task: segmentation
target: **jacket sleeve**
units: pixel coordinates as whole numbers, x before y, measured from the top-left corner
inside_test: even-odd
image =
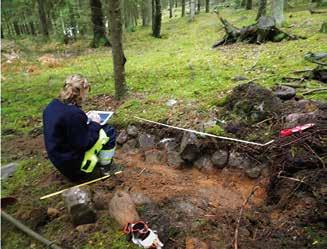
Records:
[[[69,142],[74,148],[85,151],[89,150],[96,142],[99,136],[99,130],[101,129],[101,125],[94,122],[87,124],[87,116],[82,111],[80,112],[71,114],[69,118],[68,127],[67,131]]]

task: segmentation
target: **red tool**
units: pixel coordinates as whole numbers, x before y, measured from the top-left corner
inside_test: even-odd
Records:
[[[301,132],[314,126],[316,125],[313,123],[309,123],[304,125],[293,127],[294,128],[285,129],[280,131],[280,137],[284,137],[289,136],[295,133],[300,132]]]

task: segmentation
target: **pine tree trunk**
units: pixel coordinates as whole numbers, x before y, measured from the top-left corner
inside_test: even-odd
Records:
[[[36,35],[34,24],[31,20],[29,23],[31,33],[33,36],[37,36]]]
[[[153,14],[152,23],[152,35],[157,38],[160,38],[161,24],[161,15],[162,17],[161,11],[161,7],[160,0],[152,0],[152,16]]]
[[[241,3],[241,7],[245,7],[246,5],[246,1],[248,0],[242,0]]]
[[[284,20],[284,0],[273,0],[272,5],[272,12],[273,18],[274,18],[277,25],[280,27]]]
[[[246,10],[251,10],[252,8],[252,0],[247,0],[246,5]]]
[[[38,4],[38,8],[39,16],[40,20],[41,32],[44,36],[48,38],[49,36],[48,21],[47,19],[45,10],[44,5],[45,0],[37,0]]]
[[[258,20],[261,16],[265,16],[267,11],[267,7],[266,9],[267,4],[267,0],[259,0],[259,6],[257,15],[256,20]]]
[[[206,0],[206,13],[209,13],[210,11],[210,0]]]
[[[18,23],[15,21],[14,20],[13,24],[16,35],[19,36],[21,33]]]
[[[121,10],[120,1],[116,0],[109,0],[109,4],[110,8],[109,12],[110,28],[111,32],[112,49],[113,63],[115,79],[115,96],[117,99],[121,99],[126,95],[127,89],[125,78],[125,67],[126,59],[124,55],[123,49],[122,38],[122,15]]]
[[[105,28],[103,20],[102,8],[101,1],[99,0],[90,0],[90,4],[92,16],[93,30],[93,40],[91,44],[91,47],[96,48],[100,46],[110,46],[110,43],[105,33]]]
[[[184,17],[185,15],[185,0],[182,0],[182,4],[180,5],[182,5],[182,9],[181,16]]]
[[[199,14],[201,10],[201,1],[199,0],[197,0],[197,9],[196,13]]]
[[[173,16],[173,0],[169,0],[169,18],[172,18]]]
[[[195,4],[195,0],[190,0],[190,21],[193,21],[194,20],[195,12],[195,6],[196,8]]]
[[[148,0],[143,0],[141,4],[142,23],[143,26],[148,26],[151,22],[151,0],[150,1]]]
[[[72,5],[70,3],[69,6],[69,10],[70,24],[72,31],[73,39],[75,40],[77,36],[77,26],[74,10]]]

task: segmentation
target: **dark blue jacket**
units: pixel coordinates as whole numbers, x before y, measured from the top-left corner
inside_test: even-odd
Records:
[[[81,173],[80,170],[81,163],[84,157],[85,152],[91,148],[94,145],[98,138],[101,125],[94,122],[87,123],[87,116],[80,108],[74,105],[63,103],[57,99],[54,99],[45,109],[43,113],[44,139],[49,159],[60,172],[71,179],[78,178],[78,174]]]

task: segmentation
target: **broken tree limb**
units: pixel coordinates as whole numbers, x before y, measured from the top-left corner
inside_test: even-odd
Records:
[[[302,95],[307,95],[311,94],[315,92],[323,91],[327,91],[327,88],[316,88],[318,89],[313,89],[303,93]]]
[[[112,175],[107,175],[102,177],[101,177],[84,183],[67,188],[50,194],[40,197],[40,200],[46,199],[60,194],[74,187],[79,187],[91,184],[97,182],[101,180],[103,180],[112,176]],[[122,171],[117,171],[119,172],[115,172],[113,175],[117,175],[122,173]]]

